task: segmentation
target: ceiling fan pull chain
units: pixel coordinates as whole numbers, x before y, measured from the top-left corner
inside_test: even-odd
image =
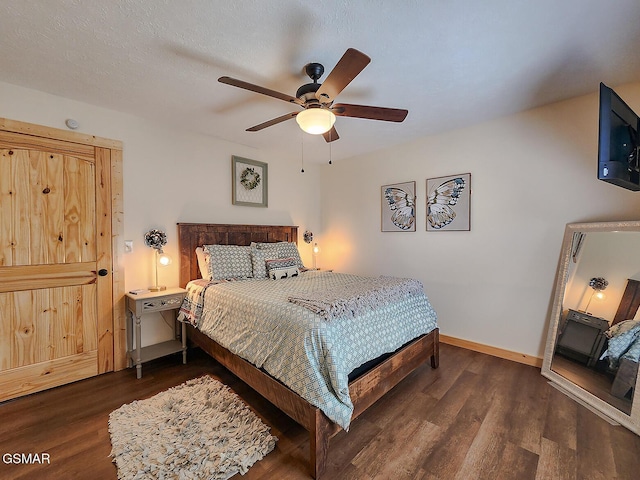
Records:
[[[301,173],[304,173],[304,137],[301,132]]]
[[[332,165],[332,142],[331,133],[333,132],[330,132],[329,137],[330,137],[329,140],[329,164]]]

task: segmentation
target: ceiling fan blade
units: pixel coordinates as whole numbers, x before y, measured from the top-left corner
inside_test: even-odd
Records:
[[[326,78],[320,87],[316,92],[316,98],[322,103],[331,103],[337,96],[371,61],[370,57],[355,49],[349,48]]]
[[[402,122],[406,117],[409,110],[392,108],[369,106],[346,104],[335,104],[331,109],[336,116],[342,116],[378,120],[396,122]]]
[[[332,129],[322,135],[327,143],[329,143],[337,140],[340,138],[335,127],[333,125]]]
[[[263,87],[226,76],[218,78],[219,82],[247,90],[251,91],[296,104],[303,105],[303,101],[295,97],[279,92]]]
[[[259,131],[263,129],[277,124],[293,118],[297,116],[298,112],[292,112],[273,119],[246,129],[246,131],[253,132]]]

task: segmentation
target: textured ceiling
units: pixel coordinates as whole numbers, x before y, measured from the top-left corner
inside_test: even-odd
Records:
[[[293,110],[288,103],[218,83],[216,78],[227,75],[293,95],[299,86],[309,81],[302,71],[306,62],[321,62],[328,73],[349,46],[370,55],[372,61],[338,97],[337,102],[404,108],[410,112],[403,124],[339,117],[336,126],[341,138],[332,144],[332,158],[340,159],[557,101],[597,91],[600,80],[612,86],[640,80],[640,0],[388,0],[249,1],[245,0],[0,0],[0,80],[155,120],[186,129],[294,157],[304,144],[305,160],[326,159],[328,147],[321,137],[302,135],[294,119],[252,134],[244,129]]]

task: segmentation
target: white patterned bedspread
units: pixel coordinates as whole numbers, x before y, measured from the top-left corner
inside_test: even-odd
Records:
[[[354,275],[319,271],[308,271],[297,277],[282,280],[254,279],[208,286],[204,294],[204,306],[201,318],[192,322],[204,333],[235,354],[249,361],[282,382],[310,403],[319,408],[333,421],[348,430],[353,410],[348,388],[348,374],[364,363],[386,353],[392,352],[411,340],[436,328],[436,314],[425,294],[408,295],[404,298],[353,318],[336,318],[328,322],[305,308],[287,301],[288,296],[347,284],[363,278]]]
[[[609,362],[609,368],[613,370],[618,368],[620,359],[625,358],[637,363],[640,359],[640,322],[631,320],[627,320],[618,325],[618,327],[623,327],[612,336],[608,341],[607,349],[600,358],[601,360],[607,358]],[[608,332],[615,331],[614,327]]]

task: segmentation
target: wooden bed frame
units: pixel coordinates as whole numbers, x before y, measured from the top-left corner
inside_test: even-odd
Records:
[[[305,428],[310,434],[310,474],[318,480],[325,469],[330,438],[340,431],[340,427],[329,420],[324,413],[274,378],[218,344],[195,328],[189,328],[189,338],[197,345],[295,421]],[[439,332],[437,328],[428,334],[416,339],[373,368],[349,383],[350,396],[354,405],[353,420],[429,358],[432,367],[437,369],[439,362]],[[178,223],[178,231],[180,258],[180,286],[184,287],[189,281],[200,277],[195,254],[196,247],[206,244],[221,244],[248,245],[252,242],[268,242],[287,241],[297,243],[297,226],[282,226]]]

